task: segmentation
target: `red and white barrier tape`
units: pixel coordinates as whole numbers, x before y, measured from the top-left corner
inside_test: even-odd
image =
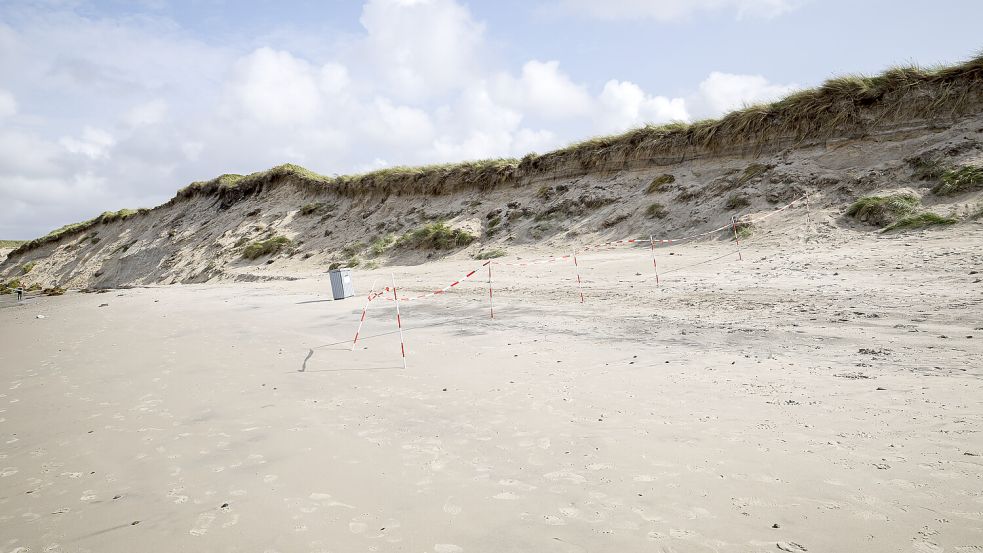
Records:
[[[402,329],[401,322],[401,318],[399,306],[399,299],[397,294],[396,283],[394,273],[392,273],[392,284],[393,300],[395,303],[396,319],[400,340],[402,361],[403,369],[406,369],[406,354]]]
[[[496,260],[494,264],[505,266],[523,267],[528,266],[537,265],[569,260],[573,257],[570,255],[566,255],[564,256],[551,256],[547,258],[536,260],[532,260],[525,262],[515,262],[515,263]]]
[[[472,270],[464,276],[441,289],[419,295],[412,297],[406,297],[398,298],[399,301],[415,301],[443,294],[462,283],[468,280],[477,273],[480,268],[487,266],[492,262],[490,260],[483,263],[477,268]],[[390,291],[390,287],[386,287],[383,291],[378,293],[370,299],[381,296],[388,301],[395,301],[395,298],[390,298],[384,295]]]

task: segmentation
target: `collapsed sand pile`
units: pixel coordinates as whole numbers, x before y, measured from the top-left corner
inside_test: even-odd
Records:
[[[15,249],[0,266],[0,279],[19,279],[44,287],[112,287],[139,284],[287,278],[335,266],[375,266],[388,263],[413,264],[448,255],[468,256],[535,245],[566,250],[608,239],[714,228],[736,216],[760,213],[809,192],[813,207],[845,213],[837,224],[869,231],[879,226],[900,229],[972,221],[978,218],[983,172],[983,56],[958,66],[929,71],[898,67],[876,77],[835,78],[816,89],[798,92],[774,104],[747,108],[715,121],[637,129],[619,136],[595,139],[540,156],[417,168],[394,168],[359,176],[327,178],[290,164],[248,176],[228,175],[190,185],[159,208],[104,213],[93,220],[65,227]],[[872,196],[882,198],[903,187],[911,197],[906,213],[863,210],[859,222],[847,215],[851,203]]]

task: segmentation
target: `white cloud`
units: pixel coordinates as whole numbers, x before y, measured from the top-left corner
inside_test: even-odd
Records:
[[[60,142],[70,153],[82,155],[92,159],[96,159],[108,157],[109,151],[116,143],[116,139],[107,131],[100,129],[86,126],[84,129],[81,137],[77,138],[73,137],[64,137],[60,139]]]
[[[149,126],[158,124],[163,121],[167,111],[167,103],[159,99],[155,99],[148,102],[142,103],[130,109],[124,117],[125,121],[132,127]]]
[[[542,62],[533,60],[523,66],[521,75],[518,79],[506,73],[499,74],[494,82],[496,96],[509,105],[528,110],[547,118],[563,118],[583,115],[589,112],[591,107],[591,99],[584,86],[575,84],[566,74],[559,71],[559,62],[555,61]]]
[[[625,81],[610,80],[605,85],[599,98],[598,125],[603,132],[616,132],[647,123],[659,124],[675,121],[688,121],[690,117],[684,99],[648,95],[636,84]]]
[[[664,97],[616,75],[572,75],[564,72],[559,61],[525,60],[520,66],[492,62],[496,45],[486,42],[484,25],[456,0],[367,0],[361,18],[365,32],[318,52],[261,40],[217,46],[190,38],[177,24],[154,17],[90,19],[64,7],[48,8],[11,26],[0,22],[0,75],[17,75],[17,85],[6,85],[31,102],[19,106],[11,93],[0,89],[0,230],[11,237],[28,237],[109,209],[158,205],[186,183],[228,172],[248,173],[292,160],[324,174],[343,173],[389,166],[539,153],[595,134],[621,131],[638,125],[714,115],[743,103],[769,99],[790,89],[760,77],[713,73],[688,96]],[[319,42],[299,36],[293,45]]]
[[[373,134],[373,138],[383,144],[394,144],[402,147],[415,146],[428,142],[433,139],[434,129],[429,114],[423,110],[406,106],[396,105],[389,99],[382,97],[376,97],[365,121],[366,128]]]
[[[733,11],[739,19],[746,17],[771,18],[779,16],[798,7],[805,0],[608,0],[604,1],[590,0],[560,0],[562,5],[567,11],[605,20],[625,20],[645,18],[664,22],[685,19],[701,12]]]
[[[781,85],[770,83],[765,77],[758,75],[741,75],[717,72],[712,72],[699,86],[699,98],[694,101],[703,104],[703,109],[712,114],[719,114],[738,109],[744,106],[774,101],[787,95],[799,87],[795,85]]]
[[[0,118],[9,117],[16,114],[18,110],[17,102],[13,94],[3,89],[0,89]]]
[[[479,68],[475,64],[483,41],[484,25],[475,21],[468,10],[454,0],[368,0],[363,8],[360,21],[367,32],[364,46],[369,56],[379,69],[378,77],[394,86],[394,91],[402,97],[413,98],[444,92],[470,80]]]
[[[257,122],[275,125],[296,124],[311,120],[320,113],[322,106],[321,92],[319,87],[320,75],[309,63],[286,52],[265,47],[258,49],[237,61],[234,66],[232,80],[228,87],[238,108],[242,109],[242,115]]]

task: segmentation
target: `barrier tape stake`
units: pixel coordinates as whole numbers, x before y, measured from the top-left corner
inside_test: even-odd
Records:
[[[736,216],[732,216],[732,227],[736,242],[737,246],[737,251],[740,261],[742,261],[742,256],[740,246],[739,238],[737,228],[737,221]]]
[[[351,351],[354,352],[361,329],[366,318],[367,308],[374,294],[374,290],[376,286],[378,279],[374,279],[371,290],[367,297],[366,302],[363,309],[358,327],[354,337]]]
[[[400,315],[399,302],[394,274],[395,273],[391,273],[393,288],[393,296],[395,304],[396,314],[396,319],[399,332],[401,349],[402,363],[404,369],[406,369],[406,359],[405,348],[401,324],[401,319]]]
[[[650,245],[652,257],[653,266],[656,277],[656,282],[658,286],[660,283],[660,279],[657,264],[655,250],[655,243],[653,235],[650,234]]]
[[[581,279],[579,272],[579,265],[577,261],[576,250],[572,256],[575,267],[576,277],[580,299],[581,303],[585,303]]]
[[[488,288],[489,296],[490,318],[494,320],[494,306],[493,302],[492,281],[492,263],[493,262],[489,261],[488,266]]]

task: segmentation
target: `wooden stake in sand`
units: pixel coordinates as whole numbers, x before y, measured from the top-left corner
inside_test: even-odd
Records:
[[[493,262],[489,261],[488,266],[488,288],[489,296],[490,318],[494,320],[494,307],[493,303],[492,280],[492,263]]]
[[[393,287],[393,291],[396,313],[396,319],[399,332],[401,347],[402,364],[404,369],[406,369],[406,359],[405,348],[401,324],[400,310],[394,273],[391,273]]]
[[[656,282],[658,286],[660,283],[659,274],[657,264],[655,250],[655,244],[654,237],[650,234],[650,246],[652,258],[653,266],[656,277]]]
[[[356,346],[359,334],[363,324],[366,318],[367,308],[374,294],[374,290],[378,279],[373,281],[373,283],[370,292],[367,297],[365,305],[364,305],[359,324],[353,340],[352,351],[354,351]]]
[[[580,298],[581,303],[584,303],[584,295],[582,289],[582,285],[581,278],[579,272],[579,265],[577,261],[576,252],[574,252],[572,256],[575,267],[576,276],[576,280],[578,287]]]
[[[737,220],[736,216],[732,216],[732,226],[733,232],[737,246],[737,252],[740,260],[742,261],[742,257],[737,227]]]

